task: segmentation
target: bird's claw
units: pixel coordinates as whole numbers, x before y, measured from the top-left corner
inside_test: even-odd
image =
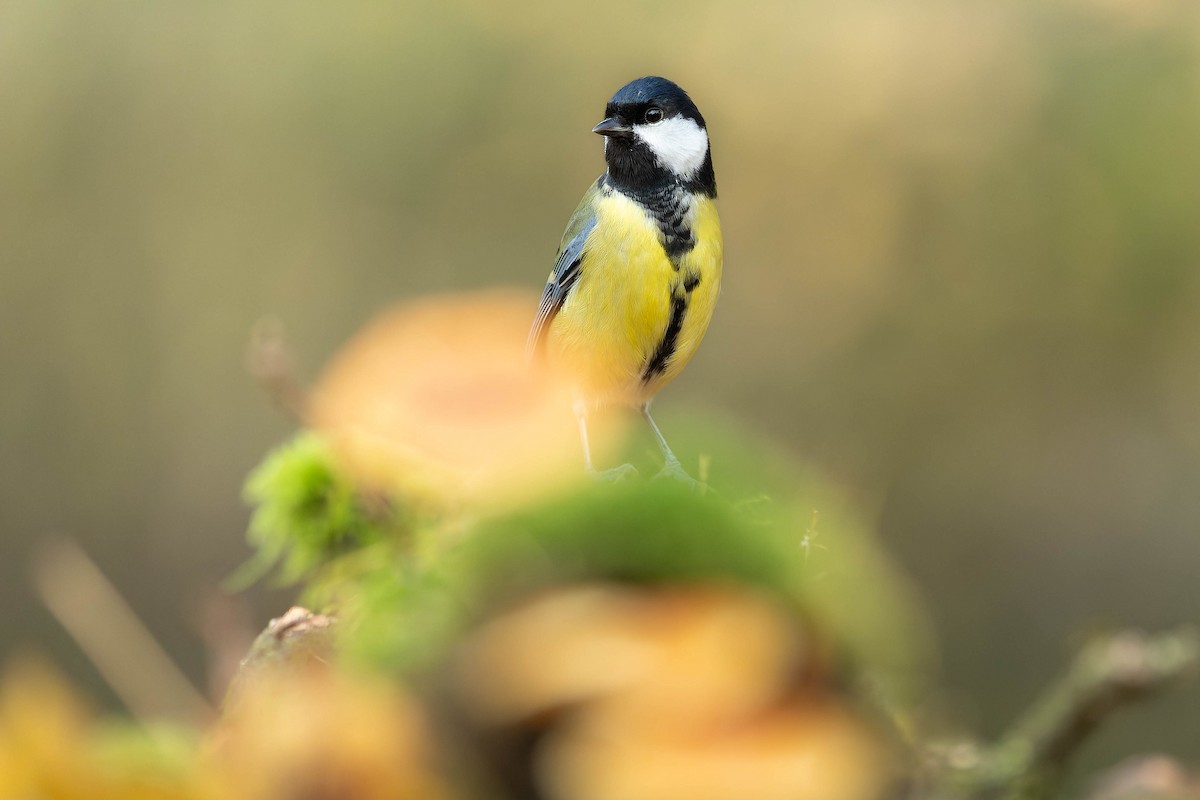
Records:
[[[695,494],[702,494],[708,489],[707,485],[691,477],[683,468],[680,462],[676,459],[668,459],[661,470],[654,476],[654,480],[671,480],[683,486]]]
[[[613,483],[618,483],[638,477],[639,473],[636,467],[631,464],[628,463],[604,470],[589,469],[589,473],[593,479],[600,482]]]

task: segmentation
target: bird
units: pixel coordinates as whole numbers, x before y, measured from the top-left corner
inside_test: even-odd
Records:
[[[527,340],[527,354],[571,375],[585,468],[595,476],[617,481],[638,473],[630,463],[600,472],[594,467],[588,435],[588,415],[608,406],[629,406],[639,409],[662,451],[663,465],[658,475],[698,485],[685,471],[649,412],[653,399],[692,359],[710,324],[720,290],[724,246],[716,203],[716,184],[707,126],[698,108],[685,91],[669,79],[649,75],[632,81],[618,90],[607,103],[603,120],[591,130],[603,137],[606,171],[589,187],[566,227]]]

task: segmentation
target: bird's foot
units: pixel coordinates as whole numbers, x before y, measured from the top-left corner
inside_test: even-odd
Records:
[[[631,464],[627,463],[615,467],[604,470],[596,470],[589,467],[589,473],[592,478],[598,482],[611,483],[619,483],[639,477],[638,469]]]
[[[679,484],[695,494],[704,494],[708,489],[707,485],[691,477],[684,469],[678,459],[672,458],[667,460],[661,470],[654,476],[654,480],[670,480]]]

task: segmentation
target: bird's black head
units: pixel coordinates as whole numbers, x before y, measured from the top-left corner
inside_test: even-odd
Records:
[[[701,113],[684,90],[669,80],[659,77],[643,77],[629,83],[616,92],[606,107],[606,118],[592,130],[606,137],[605,151],[609,180],[618,188],[636,193],[652,192],[672,183],[678,183],[693,191],[715,197],[716,188],[706,125]]]

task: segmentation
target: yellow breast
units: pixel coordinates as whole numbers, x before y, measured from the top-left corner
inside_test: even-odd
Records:
[[[719,292],[722,263],[722,242],[716,206],[711,199],[695,197],[690,219],[696,245],[674,265],[667,255],[659,228],[639,204],[617,192],[596,198],[595,207],[597,222],[587,239],[579,280],[548,330],[547,342],[550,359],[577,374],[582,392],[595,402],[643,402],[678,374],[691,358],[708,328]],[[647,366],[662,345],[671,321],[674,296],[686,303],[673,349],[661,370],[644,381]]]

